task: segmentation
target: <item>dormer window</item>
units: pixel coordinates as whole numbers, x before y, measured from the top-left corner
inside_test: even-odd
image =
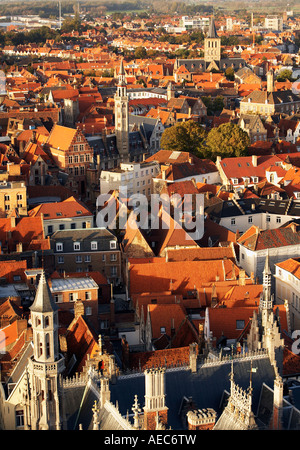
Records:
[[[61,243],[56,243],[56,251],[58,252],[62,252],[63,250],[63,244]]]
[[[97,243],[98,242],[95,241],[91,242],[91,250],[97,250]]]
[[[238,178],[232,178],[232,183],[234,184],[238,184]]]
[[[116,241],[110,241],[110,249],[116,249],[117,245],[116,247]]]
[[[80,242],[75,242],[73,246],[74,251],[80,251]]]

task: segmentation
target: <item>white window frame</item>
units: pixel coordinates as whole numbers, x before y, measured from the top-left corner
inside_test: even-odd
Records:
[[[63,243],[59,242],[57,242],[56,245],[56,252],[62,252],[63,250]]]
[[[80,242],[74,242],[73,247],[74,251],[80,251]]]
[[[98,245],[97,241],[92,241],[91,244],[91,250],[93,250],[94,251],[98,249]]]
[[[116,241],[110,241],[110,249],[116,249],[117,248],[117,244]]]

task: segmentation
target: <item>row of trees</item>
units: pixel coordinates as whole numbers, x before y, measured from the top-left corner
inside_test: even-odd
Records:
[[[237,125],[231,122],[225,123],[206,132],[202,125],[191,120],[184,122],[180,122],[171,127],[165,129],[161,139],[161,148],[165,150],[187,152],[191,153],[200,158],[208,158],[212,160],[216,160],[217,156],[225,157],[246,156],[250,141],[248,134]]]

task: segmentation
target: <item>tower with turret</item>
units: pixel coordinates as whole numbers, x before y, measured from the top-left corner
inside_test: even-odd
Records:
[[[31,307],[31,322],[33,334],[33,356],[29,359],[28,366],[28,374],[30,390],[30,408],[29,427],[33,430],[58,430],[64,428],[64,421],[61,380],[65,365],[64,357],[59,353],[58,334],[58,309],[52,297],[44,272],[42,272],[39,282],[34,302]]]
[[[214,17],[212,17],[210,21],[210,23],[207,35],[204,41],[204,59],[206,63],[209,63],[213,61],[219,62],[221,59],[221,40],[219,36],[217,35]]]
[[[125,73],[124,65],[122,59],[120,66],[118,77],[117,91],[114,97],[115,117],[115,131],[118,151],[123,162],[129,161],[129,102],[127,94],[126,80]]]

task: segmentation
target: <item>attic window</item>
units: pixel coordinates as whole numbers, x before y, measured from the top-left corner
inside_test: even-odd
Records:
[[[165,334],[166,332],[166,328],[164,327],[160,327],[160,330],[161,334]]]
[[[116,249],[116,241],[110,241],[110,249]]]
[[[49,217],[51,215],[48,213],[46,213],[45,212],[44,217]]]
[[[243,330],[245,326],[245,321],[243,320],[236,320],[236,329],[239,330]]]
[[[81,210],[78,211],[76,211],[76,215],[77,213],[78,215],[83,213],[82,212]]]
[[[74,248],[73,246],[74,250],[75,251],[80,251],[80,242],[74,242]]]
[[[96,241],[92,241],[91,244],[91,250],[97,250],[98,246],[97,247],[97,242]]]
[[[62,216],[62,213],[60,212],[58,212],[57,211],[56,216]]]

